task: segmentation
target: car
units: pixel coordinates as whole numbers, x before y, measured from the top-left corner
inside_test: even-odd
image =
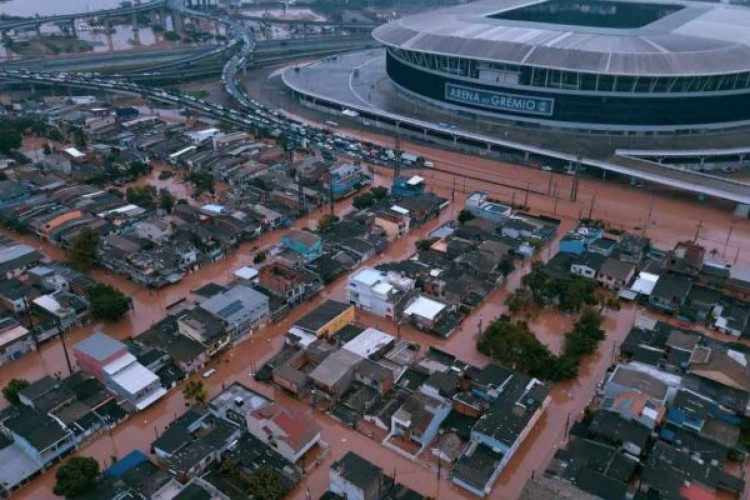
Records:
[[[552,167],[548,165],[545,165],[540,168],[544,171],[548,171],[549,172],[553,171],[553,169]]]
[[[215,374],[216,370],[215,368],[210,368],[210,369],[204,372],[202,376],[203,376],[204,379],[206,379],[210,377],[214,374]]]

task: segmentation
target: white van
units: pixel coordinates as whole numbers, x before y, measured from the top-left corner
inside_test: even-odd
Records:
[[[207,379],[213,375],[216,371],[216,369],[214,368],[212,368],[203,373],[203,378],[206,379]]]

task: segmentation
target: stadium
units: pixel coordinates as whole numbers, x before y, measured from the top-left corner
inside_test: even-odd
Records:
[[[591,0],[485,0],[407,17],[377,28],[372,36],[386,47],[386,74],[400,90],[449,110],[490,116],[528,126],[645,133],[688,132],[748,126],[750,122],[750,9],[737,6],[674,1],[658,2]]]

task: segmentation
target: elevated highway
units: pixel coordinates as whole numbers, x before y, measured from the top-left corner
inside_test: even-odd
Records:
[[[72,14],[36,17],[10,20],[0,22],[0,32],[48,23],[58,23],[72,21],[76,19],[91,18],[110,16],[122,16],[161,8],[166,6],[168,0],[149,0],[140,4],[124,7]]]

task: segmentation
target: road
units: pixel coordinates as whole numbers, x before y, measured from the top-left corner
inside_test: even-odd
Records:
[[[705,206],[594,180],[583,180],[578,203],[558,200],[557,211],[563,220],[562,232],[571,228],[580,211],[589,209],[587,201],[598,195],[594,216],[629,229],[642,223],[649,205],[653,202],[654,223],[646,232],[662,246],[694,236],[696,220],[702,220],[700,239],[705,245],[725,240],[729,223],[735,224],[729,249],[744,248],[739,253],[742,262],[750,262],[750,222],[732,219],[721,207]],[[565,421],[580,414],[609,363],[613,349],[621,342],[638,313],[634,309],[626,307],[619,312],[609,313],[605,325],[608,335],[596,354],[587,360],[577,381],[558,385],[552,391],[552,402],[547,413],[496,484],[492,498],[515,498],[532,471],[540,472],[565,436]],[[90,325],[72,332],[67,336],[70,345],[99,328],[121,339],[138,334],[163,315],[164,308],[209,280],[226,282],[234,268],[251,262],[250,245],[276,243],[283,232],[265,234],[260,242],[244,246],[226,260],[212,264],[188,276],[182,282],[153,294],[119,277],[96,271],[95,277],[116,285],[133,297],[136,312],[115,325]],[[396,467],[397,479],[425,494],[437,494],[436,471],[409,461],[322,415],[315,415],[323,427],[323,437],[331,446],[332,451],[322,466],[309,475],[292,497],[302,499],[308,486],[315,499],[327,486],[327,467],[349,449],[357,451],[388,471]],[[222,384],[238,380],[285,403],[309,410],[306,406],[252,380],[248,373],[251,362],[258,365],[281,346],[283,334],[292,323],[326,297],[343,299],[345,282],[344,277],[328,287],[320,297],[292,312],[287,319],[263,330],[217,363],[217,373],[208,382],[210,394],[219,392]],[[185,407],[181,392],[177,390],[145,412],[133,417],[109,435],[101,436],[87,444],[80,452],[109,462],[111,455],[123,456],[134,447],[147,451],[149,442]],[[474,349],[479,313],[487,322],[504,310],[503,301],[508,291],[500,290],[489,297],[482,309],[466,321],[462,329],[446,341],[402,328],[402,335],[423,345],[437,345],[468,361],[482,365],[487,360]],[[462,165],[479,177],[527,182],[539,186],[547,185],[549,173],[426,148],[422,151],[438,158],[436,167]],[[60,341],[53,341],[42,347],[41,352],[0,368],[0,384],[17,375],[35,379],[47,373],[66,372]],[[441,217],[396,243],[369,264],[403,258],[413,251],[415,241],[456,213],[465,195],[483,182],[467,181],[466,185],[458,178],[454,204]],[[539,338],[554,350],[560,346],[567,324],[555,314],[544,313],[531,324]],[[421,172],[426,175],[429,188],[450,199],[453,195],[453,175],[440,172]],[[22,498],[47,498],[54,478],[51,470],[19,493]],[[533,211],[552,213],[554,202],[550,197],[530,193],[528,202]],[[444,479],[440,486],[440,498],[469,498]],[[394,326],[381,319],[360,315],[357,321],[393,332]],[[512,196],[507,188],[495,189],[483,183],[498,198]],[[296,227],[314,226],[314,215],[295,222]],[[388,184],[387,172],[378,169],[376,184]],[[523,268],[510,277],[509,288],[517,287]],[[562,193],[570,178],[556,175]],[[45,246],[44,250],[60,258],[60,250]],[[348,201],[337,204],[337,214],[346,209]],[[552,252],[542,250],[540,258],[547,258]],[[39,247],[39,241],[23,238]]]

